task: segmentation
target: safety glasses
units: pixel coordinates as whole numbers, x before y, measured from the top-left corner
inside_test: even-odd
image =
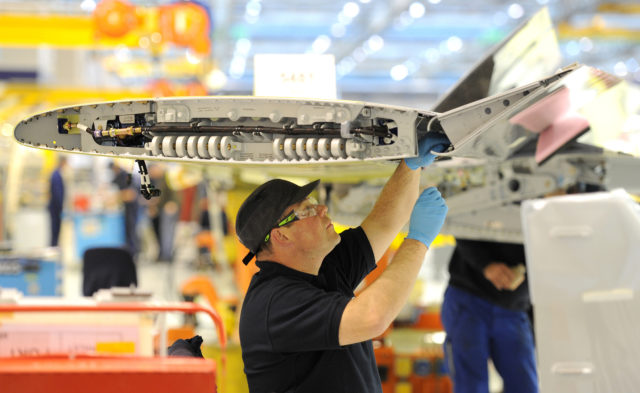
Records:
[[[316,216],[318,213],[318,209],[319,205],[317,200],[313,197],[307,197],[308,204],[303,207],[301,206],[295,209],[290,212],[280,221],[271,229],[273,229],[285,226],[294,222],[300,220]],[[268,242],[270,238],[270,230],[265,238],[264,243]]]

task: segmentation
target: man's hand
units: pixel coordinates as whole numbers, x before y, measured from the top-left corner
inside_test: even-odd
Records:
[[[515,274],[506,264],[498,262],[493,262],[488,265],[484,268],[483,273],[486,279],[490,281],[498,290],[513,290],[512,285],[516,277]]]
[[[429,248],[435,238],[439,233],[441,228],[444,223],[448,208],[439,191],[434,187],[430,187],[423,191],[416,202],[411,215],[408,238],[420,241]]]
[[[451,144],[447,137],[443,134],[429,133],[426,137],[419,141],[418,150],[418,157],[405,158],[405,162],[408,167],[413,170],[426,166],[432,163],[436,156],[430,151],[442,152],[446,150]]]

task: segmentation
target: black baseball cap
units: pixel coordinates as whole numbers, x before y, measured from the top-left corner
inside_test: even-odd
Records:
[[[277,224],[287,207],[302,201],[316,188],[321,180],[316,180],[301,187],[291,182],[280,179],[273,179],[263,184],[253,191],[249,197],[244,201],[239,210],[236,219],[236,233],[241,243],[251,251],[243,259],[243,264],[248,264],[258,251],[267,235]]]

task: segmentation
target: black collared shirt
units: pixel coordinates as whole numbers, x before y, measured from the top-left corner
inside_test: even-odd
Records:
[[[345,307],[354,295],[353,291],[367,274],[376,267],[372,249],[364,231],[358,227],[341,233],[341,241],[324,260],[318,276],[307,274],[273,262],[262,261],[256,263],[261,270],[253,277],[243,304],[240,320],[240,336],[245,372],[251,393],[292,392],[382,392],[371,340],[341,347],[338,338],[340,321]]]
[[[523,244],[518,244],[462,239],[456,239],[456,247],[449,264],[450,279],[449,284],[478,296],[494,304],[511,310],[528,311],[531,306],[530,302],[527,276],[522,284],[515,291],[500,290],[496,289],[491,282],[484,277],[483,269],[492,262],[501,262],[510,267],[525,263],[525,253]]]

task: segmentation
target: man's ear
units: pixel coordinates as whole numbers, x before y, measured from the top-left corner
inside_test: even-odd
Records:
[[[271,233],[271,234],[272,241],[274,241],[282,245],[288,243],[291,239],[286,228],[274,228]]]

